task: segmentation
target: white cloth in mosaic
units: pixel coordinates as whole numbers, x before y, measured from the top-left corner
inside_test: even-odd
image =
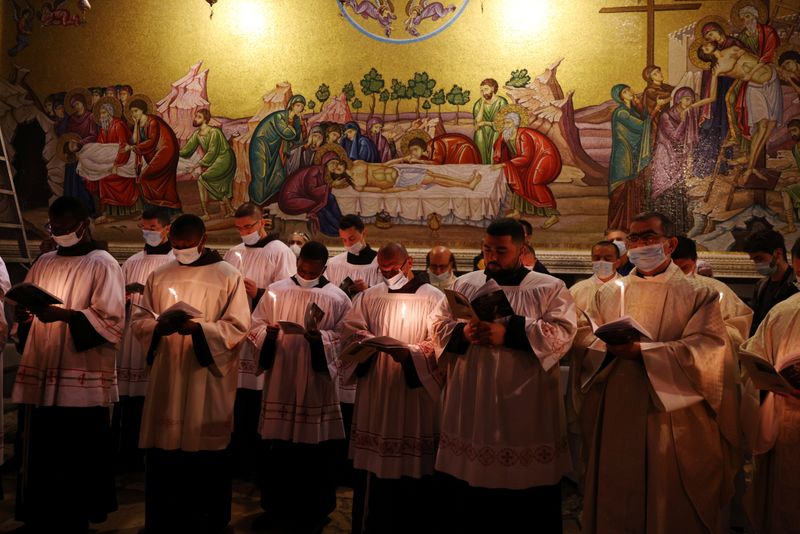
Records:
[[[147,280],[142,305],[159,314],[180,300],[203,312],[203,318],[194,320],[200,324],[213,359],[209,366],[203,367],[196,357],[191,336],[175,334],[160,339],[150,371],[140,436],[140,447],[190,451],[207,450],[221,450],[227,447],[233,426],[233,407],[236,391],[239,344],[244,341],[250,325],[250,311],[242,275],[229,264],[221,261],[209,265],[199,266],[184,266],[177,262],[167,264],[154,271]],[[138,309],[133,315],[132,330],[144,347],[150,347],[156,322],[148,312]]]
[[[502,347],[471,345],[463,355],[446,353],[447,382],[444,390],[441,438],[435,468],[478,487],[517,489],[556,484],[570,468],[571,464],[566,438],[566,425],[558,362],[569,350],[577,328],[574,302],[563,282],[548,275],[530,271],[518,286],[501,286],[516,315],[524,317],[524,333],[533,352]],[[487,281],[484,271],[477,271],[458,278],[453,289],[471,299]]]
[[[259,289],[266,289],[270,284],[289,277],[295,274],[297,259],[289,247],[279,240],[274,240],[262,247],[248,247],[241,243],[233,247],[225,254],[224,259],[239,270],[245,278],[253,280]],[[263,387],[263,376],[257,375],[257,365],[258,357],[255,353],[251,344],[243,343],[240,348],[238,378],[238,388],[261,391]],[[261,300],[270,299],[265,292]]]
[[[768,392],[759,409],[758,431],[755,442],[753,480],[749,487],[746,502],[749,516],[756,532],[795,532],[800,524],[800,419],[800,399]],[[771,308],[754,335],[742,345],[742,350],[761,357],[779,370],[790,359],[800,355],[800,294],[796,294]]]
[[[42,288],[61,299],[65,308],[82,312],[96,332],[106,339],[107,343],[82,352],[77,351],[66,322],[57,322],[46,324],[34,318],[18,370],[12,398],[14,402],[44,406],[88,407],[95,406],[108,406],[119,399],[115,371],[115,356],[124,326],[125,311],[124,280],[121,268],[115,259],[105,251],[94,250],[83,256],[60,256],[55,251],[44,254],[34,263],[25,280]]]
[[[147,389],[147,376],[146,353],[147,347],[143,347],[130,328],[131,313],[136,309],[131,307],[128,314],[125,328],[117,355],[117,372],[119,395],[124,396],[144,396]],[[122,266],[126,286],[135,283],[144,285],[152,272],[161,266],[176,259],[171,251],[167,254],[148,254],[144,251],[140,251],[124,262]],[[138,293],[132,293],[129,298],[131,304],[142,305],[142,295]]]
[[[475,189],[447,187],[432,185],[414,190],[385,192],[357,191],[352,188],[332,189],[342,213],[374,214],[385,210],[393,217],[400,217],[412,224],[424,224],[428,215],[435,213],[442,215],[451,215],[461,221],[482,223],[498,216],[501,212],[503,201],[508,191],[508,186],[501,167],[492,165],[452,164],[442,165],[415,165],[398,164],[392,166],[400,172],[398,180],[407,185],[419,182],[420,171],[429,171],[468,183],[476,172],[482,177]],[[412,174],[406,174],[408,168],[412,169]]]
[[[350,444],[350,454],[356,469],[364,469],[382,478],[419,477],[433,473],[436,447],[439,435],[440,401],[443,376],[437,362],[443,348],[441,335],[434,330],[435,325],[441,325],[447,310],[447,300],[441,292],[429,284],[424,284],[414,293],[390,293],[384,282],[359,294],[353,301],[353,308],[344,321],[343,340],[360,336],[389,336],[409,344],[413,366],[423,387],[408,388],[402,365],[386,354],[377,354],[365,376],[355,377],[356,365],[349,365],[342,368],[346,379],[357,380],[357,387]],[[405,308],[405,321],[401,318]]]
[[[329,259],[326,268],[324,275],[330,282],[338,287],[348,276],[352,281],[362,280],[371,287],[384,281],[378,270],[377,255],[371,263],[363,265],[353,264],[347,262],[348,253],[344,252]],[[355,402],[356,390],[356,386],[354,382],[346,382],[343,378],[346,374],[342,372],[337,372],[337,385],[340,402],[351,404]]]
[[[731,418],[725,414],[736,407],[726,403],[730,389],[736,388],[726,371],[730,348],[717,293],[688,279],[675,264],[670,264],[664,273],[651,277],[638,277],[635,270],[623,279],[625,308],[621,309],[622,288],[615,284],[606,284],[598,292],[588,312],[599,325],[619,318],[623,313],[632,317],[654,336],[654,341],[641,341],[642,360],[608,359],[605,344],[594,336],[585,321],[581,321],[576,343],[588,348],[581,362],[580,388],[583,394],[582,417],[594,417],[594,427],[590,437],[586,475],[583,522],[585,531],[676,532],[715,532],[723,509],[733,496],[733,475],[726,460],[725,426]]]
[[[276,354],[272,368],[264,372],[264,386],[259,424],[259,432],[263,439],[275,439],[303,443],[318,443],[325,440],[345,438],[341,412],[336,387],[336,362],[340,349],[340,337],[337,329],[351,306],[350,298],[337,287],[329,283],[323,287],[302,288],[289,278],[270,285],[269,290],[276,295],[275,307],[278,320],[303,324],[308,304],[314,302],[325,314],[318,326],[321,334],[328,367],[328,374],[316,373],[312,367],[309,343],[303,335],[286,335],[281,331],[276,343]],[[272,298],[263,298],[254,312],[248,340],[258,358],[265,339],[267,324],[275,324]]]
[[[119,154],[120,147],[118,143],[87,143],[76,154],[78,162],[77,172],[81,177],[91,181],[99,181],[110,175],[114,175],[125,178],[136,179],[136,158],[129,158],[127,162],[121,165],[116,165],[116,160]],[[195,153],[189,158],[180,158],[177,175],[188,174],[190,168],[198,163],[202,157],[199,153]]]

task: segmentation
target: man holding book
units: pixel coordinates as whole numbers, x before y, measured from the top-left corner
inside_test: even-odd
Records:
[[[561,532],[560,479],[571,468],[566,439],[564,409],[559,382],[559,361],[569,349],[576,331],[576,311],[572,297],[562,281],[547,275],[530,271],[522,266],[523,228],[514,219],[498,219],[490,224],[483,239],[483,253],[486,269],[461,276],[452,288],[470,302],[475,316],[467,322],[456,322],[450,317],[438,326],[451,334],[445,351],[447,380],[443,396],[442,429],[435,469],[442,473],[443,519],[453,532],[516,532],[522,525],[534,521],[541,532]]]
[[[585,532],[623,531],[638,532],[716,532],[723,518],[721,512],[733,496],[733,471],[727,463],[725,437],[736,432],[727,426],[736,424],[736,403],[727,402],[736,386],[726,367],[731,356],[725,326],[720,312],[719,293],[689,280],[669,258],[677,245],[673,223],[661,213],[649,212],[634,217],[627,238],[628,255],[636,268],[618,284],[605,284],[597,293],[587,315],[605,329],[616,323],[628,327],[616,330],[614,337],[606,337],[582,321],[576,343],[586,349],[577,386],[582,394],[584,416],[596,418],[592,436],[585,436],[589,459],[586,472],[583,524]]]
[[[238,344],[244,340],[250,325],[250,311],[243,277],[235,268],[223,261],[218,252],[205,248],[206,236],[204,223],[198,216],[185,214],[177,218],[170,227],[170,242],[177,262],[168,263],[152,273],[146,283],[141,306],[134,312],[131,329],[146,349],[150,375],[143,413],[140,447],[146,448],[145,510],[145,529],[149,532],[218,532],[230,521],[232,489],[228,446],[233,425],[233,406],[237,384]]]
[[[145,350],[130,330],[130,316],[135,309],[134,304],[141,304],[145,284],[150,274],[159,267],[175,260],[168,237],[170,220],[168,211],[162,208],[149,208],[143,211],[140,223],[145,244],[144,249],[127,259],[122,266],[123,273],[125,277],[125,292],[128,304],[128,318],[117,355],[117,372],[120,401],[115,405],[112,424],[117,452],[117,465],[124,470],[143,468],[143,453],[138,445],[144,399],[147,388],[147,365],[145,359]]]
[[[259,530],[284,521],[292,521],[314,533],[325,525],[328,515],[336,508],[335,481],[336,454],[341,448],[345,435],[336,387],[336,367],[334,363],[339,353],[340,340],[337,328],[351,308],[351,301],[344,292],[326,279],[323,274],[329,253],[323,244],[311,240],[302,247],[297,262],[297,275],[269,285],[267,296],[260,301],[254,313],[248,342],[259,355],[259,368],[264,371],[263,400],[258,428],[267,460],[259,477],[265,514],[254,521],[253,530]]]
[[[440,396],[442,377],[437,367],[437,359],[442,347],[435,325],[440,324],[447,311],[447,301],[441,292],[412,273],[413,260],[402,245],[390,242],[379,250],[376,260],[384,281],[360,293],[353,301],[353,308],[345,319],[343,336],[349,343],[388,335],[394,340],[381,351],[361,363],[346,365],[343,369],[357,384],[350,453],[358,473],[354,494],[353,532],[382,533],[429,532],[436,501],[433,485],[434,457],[439,431]]]
[[[75,197],[59,197],[49,208],[49,229],[58,249],[44,254],[33,264],[26,278],[27,286],[11,288],[6,297],[17,304],[19,349],[22,354],[12,396],[13,402],[24,405],[20,431],[24,450],[17,501],[17,515],[32,532],[87,532],[90,522],[103,522],[108,513],[117,509],[114,481],[109,409],[118,398],[115,370],[115,353],[124,325],[125,310],[123,274],[116,260],[98,247],[89,230],[90,222],[85,206]]]
[[[242,241],[225,253],[224,260],[238,269],[244,278],[245,287],[252,311],[258,304],[271,283],[288,278],[296,273],[296,257],[288,246],[281,241],[276,233],[266,233],[262,210],[256,203],[248,202],[239,206],[234,215],[234,223]],[[257,467],[260,441],[258,425],[262,397],[263,377],[257,376],[257,356],[251,344],[242,343],[240,347],[237,390],[234,408],[234,429],[231,442],[234,457],[236,474],[248,479]]]
[[[748,512],[752,524],[757,532],[794,532],[800,523],[800,488],[797,482],[800,478],[800,365],[800,292],[775,305],[767,314],[754,335],[742,345],[742,353],[755,355],[778,371],[789,383],[795,394],[780,394],[764,389],[760,394],[759,423],[755,442],[753,479],[746,496]],[[794,272],[800,272],[800,238],[791,249]]]

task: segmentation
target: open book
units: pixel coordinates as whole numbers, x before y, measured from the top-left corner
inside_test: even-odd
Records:
[[[37,285],[27,282],[14,285],[6,295],[6,299],[12,301],[21,306],[28,309],[39,308],[59,304],[63,304],[63,301]]]
[[[134,303],[132,305],[149,313],[157,320],[168,320],[174,317],[183,316],[190,319],[205,317],[203,313],[187,303],[181,301],[166,309],[160,314],[158,314],[152,310],[144,306]]]
[[[589,323],[595,336],[609,345],[622,345],[635,342],[639,342],[643,339],[653,339],[652,335],[634,319],[627,315],[598,327],[596,323],[585,311],[580,310]]]
[[[286,335],[303,335],[310,331],[314,331],[318,330],[318,326],[321,319],[324,317],[325,313],[316,303],[310,302],[307,307],[305,313],[304,322],[305,326],[289,321],[277,321],[280,327]]]
[[[388,336],[380,336],[365,339],[361,341],[353,342],[344,348],[340,356],[340,360],[345,363],[362,363],[367,360],[375,354],[379,352],[395,349],[408,348],[408,344]]]
[[[763,359],[753,354],[742,351],[739,356],[742,365],[756,388],[794,396],[800,395],[800,353],[790,358],[778,370]]]
[[[514,311],[501,287],[493,280],[488,280],[476,293],[475,297],[471,301],[463,294],[453,290],[444,290],[452,313],[455,319],[476,320],[491,322],[496,319],[513,315]]]

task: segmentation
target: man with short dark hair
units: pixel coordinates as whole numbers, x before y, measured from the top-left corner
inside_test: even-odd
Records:
[[[117,371],[120,400],[115,406],[112,423],[114,429],[118,456],[117,465],[123,469],[141,469],[143,465],[143,453],[139,447],[139,433],[148,379],[145,351],[130,329],[130,319],[128,319],[117,356]],[[125,279],[125,291],[128,308],[128,318],[136,309],[134,305],[141,305],[144,285],[152,272],[167,263],[175,261],[169,241],[170,218],[165,209],[149,208],[143,212],[139,223],[144,241],[144,249],[132,256],[123,263],[122,268]]]
[[[435,467],[444,477],[443,495],[447,496],[445,523],[456,532],[514,532],[533,518],[542,532],[561,532],[560,478],[571,468],[566,439],[563,399],[559,389],[559,361],[568,351],[576,331],[576,312],[573,300],[563,282],[550,276],[532,272],[522,266],[520,253],[525,239],[522,226],[511,218],[494,220],[486,230],[482,244],[487,269],[461,276],[453,288],[471,300],[490,280],[499,285],[514,312],[508,317],[474,319],[469,322],[456,322],[450,317],[435,328],[451,333],[447,347],[447,378],[443,395],[442,428]]]
[[[581,362],[579,379],[574,382],[586,416],[594,415],[593,433],[584,437],[588,460],[586,472],[583,526],[587,532],[617,531],[636,532],[714,532],[721,523],[723,509],[732,498],[734,469],[730,469],[725,440],[737,433],[738,404],[729,401],[736,393],[736,374],[728,372],[732,356],[720,310],[718,293],[687,278],[669,258],[677,245],[673,223],[663,214],[648,211],[633,218],[627,240],[629,258],[637,267],[618,284],[606,284],[598,291],[587,313],[600,325],[628,315],[649,332],[653,339],[630,337],[624,342],[609,345],[595,337],[587,322],[582,320],[575,346],[586,349]]]
[[[490,166],[493,162],[493,154],[495,142],[500,134],[495,128],[494,121],[498,111],[508,104],[507,99],[502,96],[498,95],[499,84],[495,79],[487,78],[480,83],[480,89],[481,97],[476,100],[473,109],[474,126],[475,126],[474,142],[480,153],[482,163]]]
[[[223,258],[243,274],[245,289],[253,311],[271,284],[296,274],[296,258],[289,247],[280,240],[277,234],[266,232],[262,209],[255,203],[249,202],[241,205],[235,212],[234,224],[240,235],[242,242],[229,249]],[[258,356],[250,343],[242,343],[239,350],[237,391],[234,412],[234,427],[231,444],[234,454],[236,476],[247,478],[256,468],[260,438],[258,434],[258,419],[261,406],[264,378],[258,371]]]
[[[260,471],[261,501],[265,514],[253,522],[253,530],[265,528],[276,522],[291,522],[315,532],[327,523],[327,517],[336,507],[336,479],[333,475],[336,465],[336,454],[344,442],[345,436],[336,387],[336,367],[334,363],[340,347],[339,328],[345,315],[351,308],[351,301],[344,292],[326,279],[323,274],[329,253],[323,244],[312,240],[302,246],[298,259],[296,275],[273,283],[268,287],[272,298],[262,300],[254,312],[248,343],[260,354],[259,367],[264,373],[263,401],[258,426],[262,449],[266,449]],[[306,310],[313,302],[324,314],[314,328],[302,335],[282,330],[278,321],[287,321],[306,326]]]
[[[751,306],[754,311],[754,316],[749,335],[754,335],[758,326],[769,311],[774,305],[786,299],[798,291],[794,284],[798,277],[787,260],[787,252],[783,235],[774,230],[761,230],[750,235],[745,239],[744,251],[748,253],[755,266],[755,270],[764,277],[756,283]]]
[[[146,349],[150,373],[143,412],[140,447],[146,449],[145,505],[145,528],[147,532],[219,532],[230,522],[232,489],[228,447],[233,424],[233,407],[236,391],[238,360],[238,345],[244,340],[250,325],[250,311],[242,275],[216,252],[205,247],[207,236],[203,221],[195,215],[182,215],[171,223],[169,238],[176,260],[152,272],[145,285],[142,307],[134,311],[131,329]],[[181,311],[166,311],[182,301],[200,312],[199,318]]]
[[[618,273],[623,276],[627,275],[632,271],[634,267],[633,263],[629,259],[627,253],[627,246],[625,240],[627,236],[627,231],[615,228],[607,228],[604,232],[604,240],[612,241],[616,245],[619,250],[621,260],[620,265],[617,269]]]
[[[592,271],[593,275],[589,278],[576,283],[569,289],[579,309],[586,310],[594,299],[596,292],[606,283],[621,278],[617,270],[621,261],[619,250],[613,241],[602,240],[593,245],[591,252]]]
[[[754,400],[759,413],[759,424],[755,441],[753,479],[746,496],[750,521],[757,532],[793,532],[800,523],[800,508],[796,505],[798,496],[796,481],[800,475],[797,459],[797,454],[800,449],[800,396],[784,395],[762,390]],[[800,296],[799,292],[777,304],[769,311],[754,335],[742,345],[742,350],[765,360],[766,364],[779,370],[785,369],[798,354],[797,350],[800,345]],[[792,246],[792,262],[796,273],[800,267],[800,238]],[[795,286],[800,286],[800,282],[795,281]]]
[[[49,207],[49,230],[58,250],[42,254],[32,266],[24,281],[37,285],[62,300],[64,304],[17,310],[19,349],[22,355],[11,399],[25,412],[20,430],[24,453],[20,489],[17,494],[17,516],[31,532],[88,532],[89,522],[104,522],[108,513],[117,509],[111,444],[109,409],[118,399],[114,363],[117,344],[120,340],[125,320],[124,279],[119,264],[92,239],[87,209],[77,198],[60,196]]]

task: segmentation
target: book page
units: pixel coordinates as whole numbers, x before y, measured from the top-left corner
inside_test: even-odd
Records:
[[[793,387],[770,363],[756,355],[745,352],[740,352],[740,362],[745,371],[751,379],[754,385],[757,389],[790,395],[796,395],[798,390]]]
[[[306,329],[303,326],[293,322],[287,321],[278,321],[279,326],[285,335],[303,335],[306,333]]]

